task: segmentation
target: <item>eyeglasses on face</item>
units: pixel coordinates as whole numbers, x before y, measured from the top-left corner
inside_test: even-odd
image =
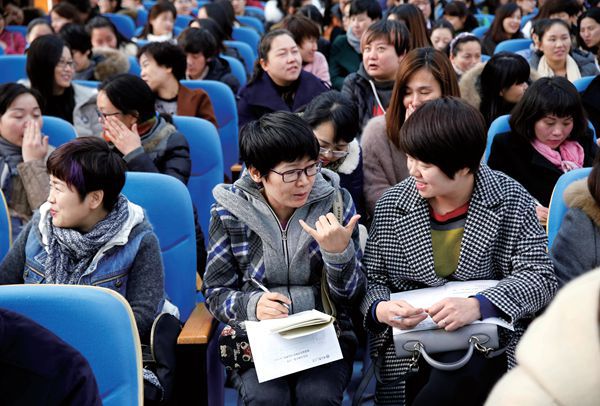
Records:
[[[320,147],[319,152],[320,155],[326,156],[330,155],[335,158],[341,158],[346,156],[350,153],[348,151],[344,151],[336,149]]]
[[[75,68],[75,64],[73,60],[65,60],[61,59],[57,64],[57,66],[59,69],[63,69],[63,70],[68,67],[68,68],[73,69]]]
[[[108,113],[104,113],[97,109],[96,111],[98,115],[99,119],[104,120],[108,117],[123,114],[120,112]]]
[[[302,169],[296,169],[283,172],[279,172],[272,169],[269,171],[275,173],[281,176],[284,183],[292,183],[298,180],[303,172],[308,177],[312,177],[319,173],[321,169],[321,165],[320,161],[315,163],[310,165]]]

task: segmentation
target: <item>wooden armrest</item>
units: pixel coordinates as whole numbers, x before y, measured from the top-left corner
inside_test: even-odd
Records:
[[[211,334],[213,317],[206,308],[204,303],[198,303],[185,324],[178,338],[177,343],[182,345],[197,344],[207,344]]]
[[[232,165],[231,165],[230,169],[232,174],[232,183],[236,181],[240,176],[243,168],[241,164],[237,163]]]

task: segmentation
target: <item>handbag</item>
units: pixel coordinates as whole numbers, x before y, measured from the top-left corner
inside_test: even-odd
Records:
[[[251,349],[247,333],[242,322],[239,326],[226,325],[220,333],[218,340],[220,358],[227,371],[235,370],[244,371],[254,367]],[[326,276],[325,267],[324,265],[321,278],[321,296],[323,308],[323,312],[335,318],[337,313],[335,306],[330,296]],[[337,188],[332,210],[341,225],[343,221],[343,197],[341,191]],[[334,320],[334,325],[338,338],[342,332],[337,324]]]

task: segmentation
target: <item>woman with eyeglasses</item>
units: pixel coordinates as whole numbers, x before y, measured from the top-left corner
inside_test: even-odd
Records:
[[[307,107],[302,117],[311,126],[320,145],[319,156],[322,167],[336,172],[340,178],[340,185],[350,192],[358,213],[366,220],[363,191],[362,153],[359,143],[356,139],[359,129],[359,125],[356,105],[348,97],[337,91],[329,91],[316,97]]]
[[[96,111],[96,100],[97,90],[72,83],[75,72],[75,66],[70,49],[60,37],[52,35],[45,35],[34,40],[28,50],[26,68],[31,88],[37,90],[42,96],[43,103],[41,107],[44,115],[59,117],[71,123],[77,132],[78,136],[99,136],[102,131]]]
[[[211,210],[211,219],[208,266],[203,282],[203,291],[209,311],[221,322],[238,329],[244,329],[244,322],[281,318],[312,309],[322,310],[321,283],[324,271],[330,296],[337,309],[338,337],[343,359],[264,382],[259,384],[255,367],[233,369],[230,376],[245,405],[310,405],[341,404],[344,390],[350,379],[357,341],[346,309],[359,303],[366,285],[359,239],[358,220],[350,194],[339,186],[339,178],[334,172],[321,168],[319,162],[319,145],[310,126],[297,115],[290,112],[277,112],[264,115],[242,128],[240,139],[240,156],[249,170],[232,185],[223,184],[215,188],[213,193],[216,201]],[[341,193],[342,224],[333,213],[334,201]],[[263,292],[251,279],[265,286],[270,292]]]

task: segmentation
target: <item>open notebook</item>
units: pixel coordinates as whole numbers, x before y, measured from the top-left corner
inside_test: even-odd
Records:
[[[308,335],[322,330],[333,323],[335,319],[334,317],[314,309],[291,315],[285,318],[264,320],[260,322],[261,326],[279,334],[285,338],[291,339]]]

